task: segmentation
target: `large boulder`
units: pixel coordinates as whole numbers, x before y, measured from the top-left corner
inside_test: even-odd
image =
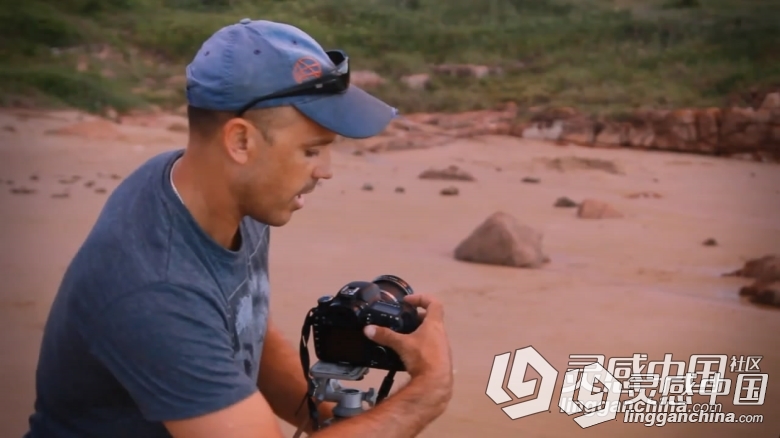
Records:
[[[542,249],[542,234],[538,231],[519,222],[515,217],[503,212],[496,212],[490,216],[456,247],[454,254],[456,260],[468,262],[522,268],[538,268],[551,260],[544,253]]]

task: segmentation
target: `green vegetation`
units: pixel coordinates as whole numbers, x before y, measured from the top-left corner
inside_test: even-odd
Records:
[[[149,103],[173,107],[183,104],[183,85],[169,78],[180,74],[203,40],[220,27],[247,17],[286,21],[308,31],[327,48],[342,47],[351,55],[353,70],[374,70],[391,81],[373,91],[405,111],[452,111],[485,108],[510,100],[524,106],[573,106],[590,112],[613,113],[639,106],[672,107],[722,105],[755,91],[780,86],[780,4],[775,0],[271,0],[27,0],[20,2],[5,0],[0,12],[0,105],[22,97],[50,105],[63,104],[96,111],[108,105],[121,110]],[[502,75],[479,79],[434,76],[425,92],[411,91],[398,81],[402,75],[429,72],[432,65],[442,63],[473,63],[502,68]]]

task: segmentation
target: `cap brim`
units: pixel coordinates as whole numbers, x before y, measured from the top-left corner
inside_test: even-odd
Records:
[[[381,133],[397,115],[396,109],[390,106],[356,86],[351,85],[346,92],[300,103],[291,104],[310,119],[327,129],[343,137],[357,139],[373,137]]]

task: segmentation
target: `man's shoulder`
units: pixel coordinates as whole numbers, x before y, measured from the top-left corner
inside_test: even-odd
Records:
[[[130,258],[147,261],[151,257],[164,257],[170,243],[170,230],[174,223],[174,213],[164,191],[164,180],[166,172],[175,157],[176,152],[167,152],[153,157],[141,165],[120,184],[109,197],[84,245],[85,250],[94,252],[99,250],[106,255],[122,255],[125,259]]]
[[[163,194],[163,179],[167,166],[175,156],[175,152],[167,152],[151,158],[140,166],[119,185],[108,199],[89,234],[69,266],[63,287],[79,290],[79,295],[86,298],[93,289],[101,301],[126,291],[169,280],[171,248],[175,244],[172,231],[175,224],[174,214]]]
[[[134,205],[127,201],[134,200],[138,202],[152,201],[156,198],[164,198],[165,178],[174,161],[182,154],[182,150],[173,150],[160,153],[151,157],[142,163],[119,184],[107,200],[103,213],[119,210],[124,211]]]

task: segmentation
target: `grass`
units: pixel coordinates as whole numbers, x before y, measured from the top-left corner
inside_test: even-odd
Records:
[[[350,53],[353,68],[375,70],[390,81],[372,92],[405,111],[453,111],[488,108],[510,100],[524,106],[573,106],[595,114],[615,114],[640,106],[667,107],[749,104],[751,92],[780,87],[780,22],[780,3],[772,0],[365,0],[32,0],[22,2],[0,1],[9,4],[0,10],[0,101],[7,103],[21,95],[49,104],[63,104],[98,112],[107,105],[122,110],[153,103],[167,108],[183,104],[183,84],[169,78],[179,76],[204,39],[220,27],[247,17],[286,21],[305,29],[327,48],[340,47]],[[503,74],[481,79],[434,77],[424,93],[408,89],[399,82],[402,75],[427,72],[437,63],[473,63],[501,67]]]

